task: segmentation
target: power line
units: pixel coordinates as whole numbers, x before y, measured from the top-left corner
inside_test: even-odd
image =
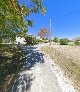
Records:
[[[68,13],[55,18],[53,18],[54,20],[62,18],[68,16],[75,14],[80,13],[80,10],[76,10],[78,11],[73,11]]]

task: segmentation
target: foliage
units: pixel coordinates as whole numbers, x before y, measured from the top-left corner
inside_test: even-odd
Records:
[[[18,1],[19,0],[0,0],[0,8],[1,6],[0,11],[0,22],[1,20],[0,25],[0,41],[1,43],[2,39],[5,39],[10,38],[12,39],[17,36],[16,35],[20,34],[18,35],[22,34],[21,35],[26,33],[28,31],[27,28],[28,26],[32,26],[32,20],[28,20],[27,17],[32,13],[36,13],[40,11],[43,13],[41,14],[44,14],[46,10],[44,6],[42,4],[42,0],[28,0],[30,1],[27,1],[31,3],[27,5],[23,3],[21,6]]]
[[[55,36],[53,40],[53,42],[58,42],[58,37]]]
[[[41,39],[37,39],[37,44],[42,43],[46,42],[45,41]]]
[[[75,41],[74,44],[76,45],[80,45],[80,42],[79,41]]]
[[[66,38],[62,38],[61,40],[60,38],[60,45],[68,45],[69,41],[70,40]]]
[[[28,45],[33,44],[37,44],[37,40],[36,37],[35,37],[32,35],[27,35],[25,38],[27,46]]]
[[[46,42],[46,40],[38,39],[36,39],[36,37],[32,35],[28,35],[25,37],[26,43],[27,45],[31,45],[34,44],[32,45],[42,43]]]
[[[38,34],[39,37],[43,39],[48,39],[49,35],[49,33],[48,29],[44,28],[42,28],[41,30],[40,28],[40,32]]]
[[[75,45],[74,42],[69,42],[69,44],[67,45],[74,46]]]

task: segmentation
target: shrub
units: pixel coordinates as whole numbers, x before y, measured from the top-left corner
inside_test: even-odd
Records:
[[[60,45],[68,45],[69,41],[70,40],[66,38],[62,38],[61,40],[60,38]]]
[[[58,37],[55,36],[53,40],[53,42],[56,42],[57,44],[58,40]]]
[[[27,41],[25,41],[27,45],[37,44],[38,42],[36,38],[37,37],[31,36],[26,36],[25,39]]]
[[[42,43],[43,41],[44,40],[37,39],[37,43]]]
[[[73,46],[75,45],[74,42],[69,42],[68,45]]]
[[[80,42],[79,41],[75,41],[74,44],[76,45],[80,45]]]

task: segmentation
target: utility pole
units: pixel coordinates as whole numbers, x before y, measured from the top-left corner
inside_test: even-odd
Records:
[[[52,19],[50,17],[50,44],[51,46],[51,42],[52,30]]]

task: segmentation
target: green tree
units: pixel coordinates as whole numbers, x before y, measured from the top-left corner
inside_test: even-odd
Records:
[[[58,40],[58,37],[55,36],[53,40],[53,42],[56,42],[57,44]]]
[[[27,35],[25,38],[27,46],[28,45],[33,44],[37,44],[38,42],[38,41],[35,36],[31,35]]]
[[[46,10],[42,3],[42,0],[28,0],[30,1],[27,1],[31,3],[29,4],[28,5],[23,2],[21,6],[18,1],[19,0],[0,0],[0,40],[1,42],[3,38],[6,38],[6,36],[12,38],[13,38],[17,35],[20,34],[18,35],[22,34],[21,35],[26,33],[28,31],[27,27],[28,29],[28,26],[32,26],[32,20],[30,20],[26,17],[30,16],[31,13],[38,13],[39,11],[43,13],[41,14],[44,14]],[[26,18],[26,22],[25,20]]]
[[[60,45],[68,45],[69,41],[70,40],[66,38],[62,38],[61,40],[60,38]]]

